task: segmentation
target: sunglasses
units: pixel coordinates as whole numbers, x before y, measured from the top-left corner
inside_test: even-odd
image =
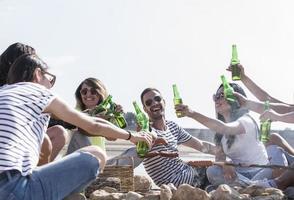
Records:
[[[91,95],[98,95],[98,93],[96,89],[94,88],[89,89],[87,88],[82,88],[84,89],[80,90],[80,94],[82,95],[86,95],[88,92],[89,91]]]
[[[48,79],[51,85],[51,87],[53,87],[56,81],[56,76],[46,71],[42,71],[43,75]]]
[[[153,97],[153,99],[149,99],[145,101],[145,105],[149,107],[150,106],[152,105],[153,101],[160,102],[161,102],[162,98],[163,97],[158,96],[154,96],[156,97]]]
[[[221,100],[219,99],[224,99],[224,93],[222,92],[218,93],[213,95],[213,100],[216,101]]]

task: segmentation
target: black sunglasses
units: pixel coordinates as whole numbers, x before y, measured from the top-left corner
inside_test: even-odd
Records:
[[[44,71],[42,70],[43,75],[49,75],[45,77],[49,78],[48,79],[51,85],[51,87],[53,87],[56,81],[56,76],[46,71]]]
[[[213,100],[216,101],[217,101],[224,98],[224,93],[222,92],[218,93],[213,95]]]
[[[84,89],[80,90],[80,94],[82,95],[86,95],[88,92],[88,90],[91,94],[92,95],[98,95],[98,93],[96,89],[94,88],[89,89],[87,88],[82,88]]]
[[[162,98],[163,97],[158,96],[154,96],[156,97],[153,97],[153,99],[149,99],[145,101],[145,105],[149,107],[150,106],[152,105],[153,101],[160,102],[161,102]]]

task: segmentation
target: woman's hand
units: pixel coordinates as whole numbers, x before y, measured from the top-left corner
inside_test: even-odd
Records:
[[[241,79],[242,81],[242,77],[246,76],[245,75],[244,67],[240,64],[237,64],[237,66],[240,70]],[[229,67],[225,70],[232,72],[232,65],[228,66]]]
[[[153,139],[153,138],[151,134],[148,132],[143,131],[139,132],[132,132],[132,136],[131,136],[130,140],[132,143],[137,144],[137,142],[141,141],[145,141],[148,145],[148,146],[150,150],[152,145]]]
[[[276,121],[276,118],[278,118],[279,114],[274,111],[271,109],[269,110],[267,110],[262,113],[259,118],[260,118],[261,121],[264,121],[270,119],[272,121]]]
[[[121,113],[125,112],[123,110],[123,107],[121,105],[117,104],[115,106],[115,110],[114,108],[115,112]]]
[[[223,169],[224,177],[225,181],[231,183],[229,182],[233,182],[237,177],[235,169],[235,167],[231,166],[229,166],[225,165],[224,167],[223,165]]]
[[[175,105],[175,109],[177,113],[178,111],[182,116],[186,116],[190,117],[192,115],[193,111],[186,105],[182,104],[177,104],[179,105]]]
[[[239,93],[235,92],[233,92],[233,94],[237,99],[241,107],[246,107],[247,105],[248,100],[247,97],[246,97]]]

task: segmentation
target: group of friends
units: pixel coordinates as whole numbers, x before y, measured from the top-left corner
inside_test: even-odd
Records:
[[[290,123],[294,123],[294,105],[288,104],[272,97],[255,83],[245,72],[242,64],[237,64],[241,71],[241,81],[247,88],[259,101],[248,100],[242,87],[236,83],[230,83],[237,101],[233,103],[226,101],[222,83],[218,88],[213,96],[215,104],[216,118],[212,118],[193,110],[187,105],[181,104],[175,106],[175,110],[183,116],[191,118],[215,132],[215,144],[194,137],[176,123],[165,118],[166,101],[158,89],[149,87],[142,91],[140,98],[144,110],[149,117],[150,125],[150,131],[132,131],[121,129],[109,122],[109,116],[102,112],[93,117],[88,115],[86,111],[93,109],[107,98],[108,92],[104,84],[98,79],[90,77],[82,81],[75,91],[76,108],[72,108],[59,97],[50,91],[56,80],[56,76],[50,73],[48,65],[39,57],[33,47],[20,43],[16,43],[9,46],[0,56],[0,187],[0,200],[5,199],[38,200],[43,199],[54,200],[69,199],[73,195],[80,192],[98,176],[106,165],[112,165],[117,158],[107,158],[105,151],[105,139],[110,140],[122,139],[128,140],[134,144],[140,141],[146,142],[149,147],[149,156],[142,158],[137,156],[135,146],[123,152],[119,156],[132,156],[137,167],[142,162],[145,169],[156,185],[173,183],[176,187],[185,183],[208,190],[215,189],[218,185],[223,184],[246,186],[254,184],[266,187],[274,187],[284,190],[291,190],[294,185],[294,170],[251,167],[235,167],[231,165],[218,166],[214,165],[207,168],[197,168],[182,160],[177,156],[164,156],[168,155],[177,155],[179,145],[183,145],[204,153],[215,155],[215,161],[230,162],[236,164],[245,164],[294,166],[294,149],[278,134],[272,133],[268,142],[264,145],[259,139],[259,127],[255,120],[250,116],[250,110],[261,114],[259,118]],[[55,125],[48,127],[50,117],[59,119],[78,127],[72,131],[72,136],[68,137],[68,132],[62,125]],[[66,156],[56,159],[56,157],[65,144],[70,137]],[[266,100],[270,102],[270,109],[265,112],[263,108]],[[123,112],[122,106],[116,105],[116,111]],[[119,160],[121,165],[126,164],[124,160]],[[231,65],[226,69],[231,72]],[[167,154],[161,154],[157,152],[167,152]]]

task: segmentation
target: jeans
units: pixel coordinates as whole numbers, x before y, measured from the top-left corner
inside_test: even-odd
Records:
[[[271,180],[272,176],[272,169],[268,168],[236,168],[237,177],[239,177],[235,181],[244,186],[245,186],[249,185],[253,183],[252,181],[261,180],[266,178]],[[277,165],[288,166],[288,162],[293,162],[293,156],[292,156],[287,153],[282,149],[276,145],[271,145],[266,148],[269,158],[269,163],[273,165]],[[212,166],[207,169],[207,176],[210,183],[214,185],[218,185],[224,183],[230,184],[224,180],[222,168],[217,166]]]
[[[70,194],[81,191],[84,188],[90,183],[95,180],[99,170],[99,163],[97,159],[89,153],[77,151],[61,159],[37,168],[29,175],[23,176],[19,173],[13,174],[9,171],[1,172],[8,175],[0,180],[0,200],[61,200]]]

